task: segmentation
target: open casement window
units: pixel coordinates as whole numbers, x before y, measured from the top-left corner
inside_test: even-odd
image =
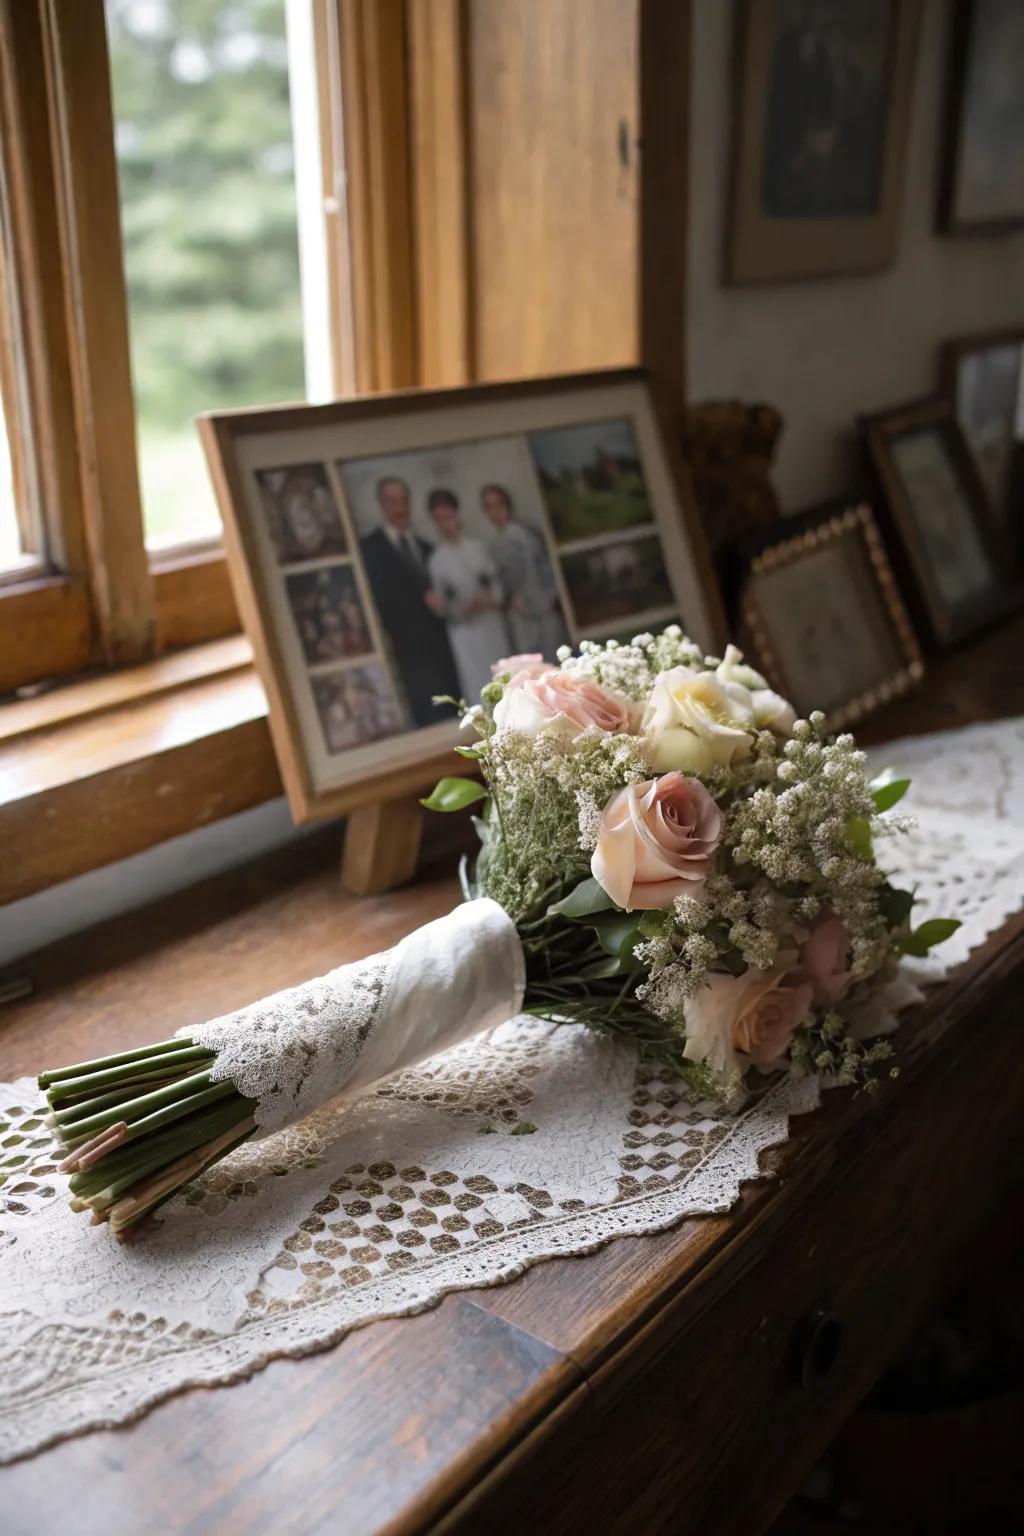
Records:
[[[332,137],[332,73],[314,50],[330,43],[327,6],[302,0],[56,0],[0,0],[0,165],[3,214],[0,253],[0,692],[96,666],[134,663],[238,628],[214,502],[192,418],[201,410],[334,394],[341,370],[329,314],[340,315],[337,267],[326,250],[333,191],[322,180]]]

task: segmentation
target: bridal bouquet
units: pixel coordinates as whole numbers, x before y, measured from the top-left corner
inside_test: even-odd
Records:
[[[911,925],[912,893],[893,886],[876,860],[875,845],[902,825],[890,812],[908,788],[906,779],[869,780],[852,736],[827,737],[820,712],[803,721],[731,645],[722,659],[706,656],[674,625],[658,636],[562,650],[558,667],[532,655],[504,660],[465,721],[477,739],[457,750],[474,762],[482,778],[443,778],[425,805],[446,812],[474,806],[481,850],[460,872],[466,904],[391,949],[160,1044],[40,1075],[71,1179],[72,1204],[123,1235],[178,1188],[247,1137],[280,1129],[342,1092],[351,1093],[523,1011],[623,1036],[679,1073],[694,1096],[739,1102],[753,1074],[817,1071],[845,1084],[866,1084],[893,1049],[879,1034],[880,1002],[902,955],[923,955],[959,926],[945,917]]]

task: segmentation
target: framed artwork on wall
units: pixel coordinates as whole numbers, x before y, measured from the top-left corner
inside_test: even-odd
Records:
[[[940,383],[975,459],[993,514],[1020,557],[1024,513],[1024,326],[950,340],[943,344],[940,355]]]
[[[939,227],[954,233],[986,232],[1024,227],[1024,9],[1019,0],[962,0],[953,7],[950,80],[944,169],[940,190]]]
[[[741,598],[743,632],[752,660],[803,715],[818,707],[826,713],[830,729],[844,728],[913,687],[923,675],[921,654],[874,519],[868,506],[835,504],[791,520],[796,531],[780,528],[773,542],[752,556]]]
[[[880,488],[891,530],[903,554],[907,576],[917,597],[916,606],[938,649],[967,636],[1008,609],[1012,594],[1005,554],[975,461],[948,402],[939,397],[896,407],[862,421],[868,454]]]
[[[538,652],[552,660],[560,645],[682,624],[708,649],[722,641],[721,613],[699,522],[689,509],[672,445],[662,433],[646,379],[637,369],[451,390],[410,392],[321,405],[220,413],[199,420],[223,518],[229,562],[240,609],[267,692],[274,742],[293,813],[301,822],[412,793],[462,762],[451,751],[461,738],[457,708],[437,696],[475,703],[497,660],[516,652]]]
[[[731,201],[725,265],[727,282],[750,283],[876,270],[892,263],[897,247],[921,2],[912,0],[743,0],[737,11],[737,63]]]

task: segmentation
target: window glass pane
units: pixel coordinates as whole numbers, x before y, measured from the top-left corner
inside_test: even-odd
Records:
[[[294,166],[284,0],[106,0],[146,533],[150,545],[203,538],[220,527],[193,419],[202,410],[304,398],[302,323]]]

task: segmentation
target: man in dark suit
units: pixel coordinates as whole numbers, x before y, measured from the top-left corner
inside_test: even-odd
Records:
[[[380,479],[376,488],[383,524],[360,541],[367,577],[403,683],[416,726],[435,723],[451,711],[433,705],[433,695],[458,695],[459,685],[446,627],[442,618],[443,598],[429,586],[428,562],[433,546],[412,531],[409,486],[397,476]]]

